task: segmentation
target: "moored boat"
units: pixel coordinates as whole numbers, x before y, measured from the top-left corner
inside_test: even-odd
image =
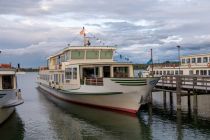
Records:
[[[23,100],[21,96],[20,89],[17,89],[16,73],[16,69],[12,68],[10,64],[0,64],[0,124],[4,122],[14,111],[15,110],[15,106],[19,105],[23,103]]]
[[[147,98],[153,87],[155,86],[159,79],[158,77],[139,78],[135,78],[134,75],[133,64],[128,62],[120,62],[114,61],[113,56],[116,48],[111,46],[90,46],[90,42],[84,35],[84,46],[70,46],[51,56],[47,58],[48,63],[48,67],[40,67],[39,75],[38,80],[38,86],[49,94],[63,100],[74,103],[104,108],[132,113],[136,113],[139,109],[141,105],[148,102]]]

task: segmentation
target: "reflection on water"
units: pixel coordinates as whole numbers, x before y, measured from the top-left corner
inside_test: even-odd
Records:
[[[159,103],[160,106],[148,106],[148,108],[141,110],[136,117],[131,116],[114,112],[81,106],[80,105],[70,104],[59,100],[53,97],[48,97],[44,92],[37,89],[35,81],[36,77],[36,73],[27,73],[29,74],[22,75],[18,77],[19,82],[19,86],[22,90],[25,101],[23,105],[17,107],[16,111],[8,121],[4,125],[0,127],[0,138],[6,140],[15,138],[15,140],[22,139],[30,140],[57,139],[63,140],[70,139],[82,140],[83,139],[116,140],[138,139],[143,140],[150,140],[154,139],[158,140],[167,139],[171,140],[178,139],[178,140],[185,139],[197,139],[201,140],[206,139],[210,139],[210,122],[207,117],[201,117],[199,113],[196,115],[183,112],[176,112],[170,109],[169,104],[166,109]],[[155,94],[152,98],[162,99],[161,95]],[[210,103],[206,105],[210,106]]]
[[[3,140],[8,140],[6,139],[11,140],[22,139],[24,138],[24,134],[25,130],[24,129],[24,125],[18,114],[15,112],[14,112],[11,117],[9,117],[7,121],[0,126],[0,139]]]

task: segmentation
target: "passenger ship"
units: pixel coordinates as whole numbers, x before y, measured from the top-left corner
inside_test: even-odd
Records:
[[[144,72],[143,76],[146,77],[152,75],[152,72],[155,76],[170,75],[179,75],[177,74],[184,75],[203,75],[210,76],[210,53],[206,54],[198,54],[185,56],[181,56],[180,59],[181,60],[180,65],[178,63],[174,64],[153,64],[153,73],[152,70],[152,65],[149,65],[146,72]]]
[[[47,59],[48,63],[48,67],[40,67],[39,75],[38,80],[38,84],[41,89],[47,91],[48,94],[63,100],[74,103],[91,106],[126,112],[135,113],[138,111],[141,105],[147,103],[147,98],[152,89],[156,84],[158,82],[159,78],[150,77],[146,78],[134,78],[134,74],[133,65],[130,63],[126,63],[118,62],[114,61],[113,56],[114,52],[116,48],[109,46],[90,46],[90,42],[85,37],[84,46],[70,46],[51,56]]]
[[[0,124],[1,124],[14,112],[15,108],[15,106],[17,106],[23,103],[24,102],[21,96],[21,92],[20,89],[17,89],[17,76],[16,78],[17,70],[13,68],[12,68],[10,64],[0,64]]]

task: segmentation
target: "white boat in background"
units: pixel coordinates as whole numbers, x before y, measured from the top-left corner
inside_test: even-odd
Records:
[[[15,110],[15,106],[22,104],[24,102],[21,96],[20,89],[17,89],[16,70],[16,69],[11,68],[11,65],[9,64],[0,64],[0,124],[4,122],[14,111]]]
[[[156,84],[160,78],[149,77],[151,78],[134,78],[133,64],[127,63],[117,62],[113,60],[113,55],[116,48],[109,46],[91,46],[89,41],[84,35],[84,46],[70,46],[51,56],[47,59],[48,63],[48,67],[40,67],[39,75],[38,80],[38,85],[41,89],[46,90],[48,94],[63,100],[74,103],[92,106],[133,113],[136,113],[139,109],[141,105],[147,103],[148,96],[152,89]]]
[[[172,63],[160,64],[153,64],[153,72],[154,76],[171,75],[195,75],[210,76],[210,53],[206,54],[198,54],[185,56],[181,56],[181,61],[180,65],[178,63],[170,64]],[[149,65],[147,69],[148,70],[143,73],[143,77],[149,77],[151,74],[152,76],[152,65]]]

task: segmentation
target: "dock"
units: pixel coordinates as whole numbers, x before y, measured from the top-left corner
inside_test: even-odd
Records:
[[[210,76],[191,75],[166,75],[162,76],[158,83],[153,90],[154,95],[156,91],[163,91],[163,103],[166,104],[166,94],[168,93],[170,94],[169,99],[170,97],[170,102],[173,101],[173,97],[172,93],[176,93],[177,110],[181,110],[181,97],[183,96],[187,96],[188,98],[188,109],[191,108],[191,102],[190,97],[193,96],[193,110],[197,111],[198,103],[197,96],[200,95],[205,95],[210,94]]]

